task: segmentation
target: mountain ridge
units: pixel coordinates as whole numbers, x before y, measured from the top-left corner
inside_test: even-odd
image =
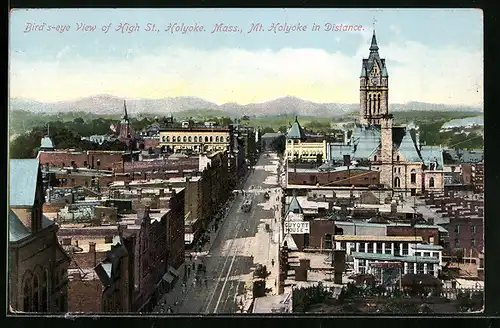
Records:
[[[225,103],[220,105],[195,96],[183,96],[181,97],[171,97],[156,99],[146,98],[128,99],[126,103],[128,113],[132,115],[143,114],[149,114],[168,115],[186,111],[207,110],[220,111],[221,116],[239,116],[243,115],[256,116],[275,116],[284,114],[306,116],[340,116],[359,110],[359,103],[318,103],[292,96],[283,97],[263,102],[247,104]],[[106,94],[100,94],[79,99],[54,102],[44,102],[20,98],[11,98],[9,102],[10,110],[23,110],[38,113],[55,114],[61,112],[77,112],[81,111],[99,115],[118,115],[123,113],[124,98]],[[390,111],[469,111],[483,113],[483,108],[479,106],[451,105],[411,101],[404,104],[390,104]]]

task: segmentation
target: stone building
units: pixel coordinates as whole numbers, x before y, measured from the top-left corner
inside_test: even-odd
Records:
[[[67,270],[69,263],[69,258],[59,244],[56,234],[59,227],[41,213],[44,201],[42,178],[39,161],[35,159],[10,159],[10,180],[9,189],[10,193],[9,208],[9,257],[8,272],[9,276],[8,293],[8,301],[13,310],[27,312],[67,312]]]
[[[324,162],[327,158],[327,142],[326,137],[314,135],[314,136],[307,135],[296,118],[286,135],[285,155],[286,161],[305,162]]]
[[[231,142],[233,132],[231,127],[223,127],[215,126],[209,122],[202,126],[195,125],[190,122],[182,122],[182,126],[171,126],[160,129],[160,147],[164,148],[167,152],[181,152],[190,151],[194,153],[199,153],[222,150],[231,150],[232,147]]]
[[[370,48],[370,53],[368,59],[363,59],[360,80],[360,122],[356,126],[348,143],[334,144],[329,144],[327,157],[330,162],[344,162],[346,156],[355,161],[368,161],[372,169],[380,171],[380,183],[398,193],[416,195],[427,191],[440,193],[444,192],[444,175],[443,148],[434,146],[424,146],[420,143],[418,130],[407,126],[394,126],[393,121],[393,116],[389,111],[388,101],[389,79],[385,59],[380,58],[376,37],[374,32]]]

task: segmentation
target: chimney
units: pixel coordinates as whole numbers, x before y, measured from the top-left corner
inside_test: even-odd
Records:
[[[66,237],[68,238],[63,238],[63,246],[67,246],[71,245],[72,239],[71,237]]]
[[[96,251],[96,243],[94,242],[89,242],[89,253],[95,253]]]

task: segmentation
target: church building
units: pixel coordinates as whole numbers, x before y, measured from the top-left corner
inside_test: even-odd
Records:
[[[418,129],[408,126],[397,126],[393,124],[393,116],[390,112],[388,103],[389,89],[389,76],[385,59],[380,58],[375,30],[372,37],[368,59],[363,59],[360,77],[360,121],[356,124],[349,141],[339,144],[331,143],[327,150],[327,157],[330,164],[344,163],[347,156],[351,161],[367,163],[374,170],[380,171],[380,183],[386,188],[391,189],[395,192],[411,195],[421,194],[425,191],[442,193],[444,189],[443,150],[440,146],[424,146],[420,143]]]

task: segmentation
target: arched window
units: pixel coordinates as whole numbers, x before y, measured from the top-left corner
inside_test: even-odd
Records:
[[[166,140],[166,142],[170,142],[170,137],[168,136],[167,135]],[[163,138],[165,139],[165,137]],[[164,141],[165,141],[165,140],[164,140]]]
[[[374,161],[377,161],[377,155],[374,156]]]
[[[399,188],[400,186],[400,178],[398,177],[397,176],[394,180],[394,187]]]
[[[434,187],[435,183],[434,178],[432,177],[430,177],[429,182],[429,187],[432,187],[430,188]]]
[[[48,296],[49,291],[48,290],[49,286],[48,277],[48,271],[46,268],[44,271],[43,277],[42,288],[42,311],[47,312],[49,311]]]
[[[413,184],[417,183],[416,182],[416,173],[411,173],[410,176],[410,182]]]
[[[205,136],[205,142],[208,142],[208,138],[209,137]]]
[[[23,289],[23,311],[29,312],[31,309],[32,297],[31,292],[32,294],[31,285],[32,281],[31,280],[31,275],[30,277],[29,275],[25,277]]]
[[[38,312],[39,310],[39,281],[38,274],[35,274],[33,280],[33,296],[32,311],[34,312]]]
[[[217,142],[219,142],[219,138],[217,135],[215,138],[215,142],[219,143]]]
[[[398,168],[398,173],[401,173],[401,168]]]
[[[203,140],[202,136],[199,136],[198,141],[200,142],[204,141]]]
[[[183,142],[186,142],[187,141],[187,137],[185,135],[183,138]]]
[[[401,156],[397,155],[396,160],[397,161],[399,162],[400,161],[400,157]]]
[[[168,139],[168,137],[164,136],[162,138],[163,143],[164,141],[165,143]]]
[[[378,94],[377,99],[377,112],[379,115],[380,111],[380,104],[381,96],[382,95]]]
[[[188,142],[191,142],[192,141],[192,137],[190,135],[188,138]]]
[[[197,136],[194,136],[194,142],[197,142],[197,138],[198,140]]]
[[[394,173],[397,173],[397,168],[394,168]]]
[[[371,115],[372,113],[372,96],[370,93],[369,97],[368,110],[368,114]]]
[[[213,138],[214,137],[210,136],[210,142],[213,142]]]

